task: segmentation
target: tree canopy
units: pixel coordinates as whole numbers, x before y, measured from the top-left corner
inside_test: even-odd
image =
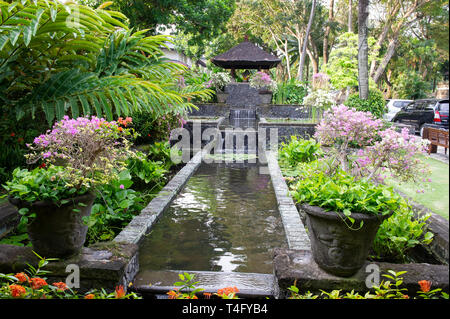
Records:
[[[155,33],[158,27],[163,28],[167,28],[174,27],[176,32],[187,36],[187,44],[191,46],[201,46],[201,54],[207,42],[212,40],[224,31],[225,24],[234,11],[235,7],[235,0],[185,0],[181,1],[177,0],[116,0],[117,8],[130,19],[130,26],[139,28],[148,29]]]

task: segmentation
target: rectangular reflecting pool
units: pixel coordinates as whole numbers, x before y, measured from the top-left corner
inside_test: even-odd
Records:
[[[181,270],[260,273],[273,274],[272,249],[276,247],[287,247],[286,238],[270,176],[266,174],[261,174],[258,164],[210,164],[202,163],[198,169],[172,203],[140,245],[139,262],[141,271],[154,270]]]

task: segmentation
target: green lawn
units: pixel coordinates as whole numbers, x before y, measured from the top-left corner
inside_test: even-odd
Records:
[[[449,220],[449,165],[440,161],[427,156],[423,156],[423,161],[429,165],[432,171],[431,176],[425,176],[425,178],[431,178],[432,182],[428,184],[430,188],[426,188],[424,193],[418,193],[417,191],[419,188],[415,183],[399,183],[394,180],[385,180],[386,184],[390,185],[409,196],[414,201],[428,208]]]

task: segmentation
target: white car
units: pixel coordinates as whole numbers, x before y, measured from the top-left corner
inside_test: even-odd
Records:
[[[412,100],[394,99],[390,99],[386,105],[387,113],[384,114],[383,118],[388,121],[391,121],[396,114],[396,113],[400,111],[402,107],[405,107],[412,102],[414,101]]]

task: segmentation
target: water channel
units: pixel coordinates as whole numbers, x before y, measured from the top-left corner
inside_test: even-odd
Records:
[[[260,173],[258,164],[208,164],[202,163],[198,169],[161,218],[141,245],[140,252],[140,268],[148,270],[180,270],[265,273],[272,274],[272,248],[286,246],[286,239],[282,222],[278,211],[276,198],[269,175]]]

